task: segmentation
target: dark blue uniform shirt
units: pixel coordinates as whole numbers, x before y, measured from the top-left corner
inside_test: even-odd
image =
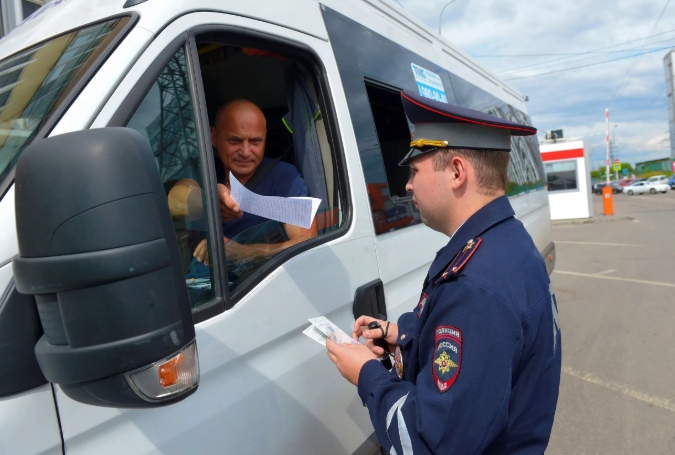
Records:
[[[402,360],[403,379],[399,377],[396,366],[389,372],[379,361],[371,360],[364,365],[359,375],[358,392],[368,409],[380,443],[391,454],[543,454],[548,443],[557,401],[561,368],[561,342],[556,303],[543,259],[521,222],[516,220],[508,198],[503,195],[478,211],[461,226],[444,248],[439,251],[430,269],[417,308],[399,318],[398,342]]]
[[[308,196],[307,186],[302,176],[293,165],[279,160],[269,171],[250,191],[265,196],[294,197]],[[261,229],[264,233],[251,230],[245,239],[241,236],[236,239],[239,243],[277,243],[286,240],[282,224],[253,214],[244,212],[241,218],[228,222],[223,222],[223,235],[230,239],[255,226],[265,223],[265,229]],[[217,166],[217,183],[224,183],[225,177],[222,166]],[[258,167],[264,168],[273,160],[265,156]]]

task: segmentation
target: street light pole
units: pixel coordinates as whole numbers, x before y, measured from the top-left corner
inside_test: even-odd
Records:
[[[439,24],[438,33],[442,35],[441,29],[442,21],[442,16],[446,8],[451,4],[457,0],[452,0],[446,4],[442,9],[439,16]]]

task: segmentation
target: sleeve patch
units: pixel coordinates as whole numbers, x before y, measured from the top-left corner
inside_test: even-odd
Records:
[[[462,347],[462,335],[460,330],[454,327],[448,326],[440,326],[435,329],[435,347],[432,360],[432,367],[434,379],[439,392],[444,393],[453,385],[457,378],[461,367]]]

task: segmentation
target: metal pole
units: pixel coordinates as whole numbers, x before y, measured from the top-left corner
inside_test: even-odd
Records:
[[[442,17],[443,13],[447,7],[451,4],[457,0],[452,0],[446,4],[442,9],[439,16],[439,24],[438,33],[441,34]]]
[[[609,110],[610,109],[606,108],[606,182],[609,186],[610,178],[610,153],[609,130]]]

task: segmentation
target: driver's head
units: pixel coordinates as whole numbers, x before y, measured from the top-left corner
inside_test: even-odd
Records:
[[[264,156],[266,133],[266,121],[263,113],[254,103],[240,98],[229,102],[220,107],[215,116],[214,125],[211,129],[211,139],[220,159],[224,165],[226,171],[231,171],[238,180],[244,182],[250,178],[260,164]]]

